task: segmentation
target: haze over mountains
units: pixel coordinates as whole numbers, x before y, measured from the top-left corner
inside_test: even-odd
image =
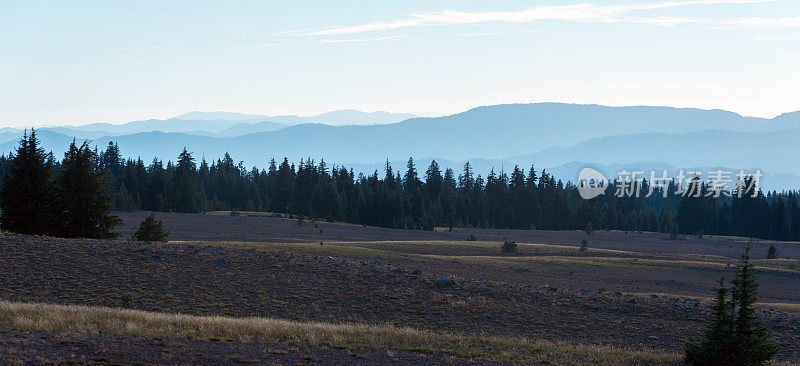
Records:
[[[166,120],[137,121],[120,125],[100,124],[38,129],[45,148],[60,156],[74,137],[91,140],[102,149],[109,141],[118,142],[124,156],[173,160],[184,145],[199,158],[215,159],[227,152],[248,166],[266,167],[269,158],[280,159],[285,156],[294,161],[307,157],[352,167],[357,171],[370,172],[381,167],[388,158],[400,170],[410,155],[418,159],[418,168],[422,173],[430,159],[435,158],[443,165],[459,170],[465,160],[472,161],[478,172],[483,174],[491,168],[511,170],[515,164],[548,168],[565,180],[573,179],[580,167],[590,163],[602,169],[628,165],[649,169],[661,167],[685,168],[720,167],[737,170],[759,168],[770,174],[771,183],[765,179],[765,186],[778,189],[800,184],[800,145],[800,112],[788,113],[771,119],[744,117],[730,111],[663,107],[614,107],[552,103],[536,103],[487,106],[444,117],[428,118],[382,112],[337,111],[310,117],[286,116],[265,116],[220,112],[191,112]],[[20,131],[7,128],[0,130],[0,152],[13,151]]]

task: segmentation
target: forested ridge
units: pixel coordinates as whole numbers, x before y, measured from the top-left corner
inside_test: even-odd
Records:
[[[109,193],[114,195],[114,209],[185,212],[202,212],[218,210],[267,211],[290,216],[394,228],[431,230],[435,227],[468,227],[559,230],[615,229],[637,231],[654,231],[674,234],[720,234],[783,240],[800,240],[800,209],[797,191],[762,193],[713,197],[704,195],[710,189],[700,181],[694,182],[702,194],[698,197],[675,194],[679,187],[673,182],[668,185],[665,198],[661,187],[648,197],[616,197],[613,181],[606,189],[606,194],[590,200],[582,199],[575,184],[558,180],[544,171],[515,167],[509,172],[492,170],[486,177],[474,173],[468,162],[459,172],[440,168],[435,161],[420,171],[410,157],[405,169],[396,169],[387,162],[384,171],[356,175],[345,167],[329,164],[323,160],[303,159],[296,164],[284,158],[281,162],[271,159],[266,169],[247,168],[227,154],[218,160],[197,159],[184,148],[175,162],[154,159],[147,165],[141,158],[133,159],[125,158],[117,144],[110,143],[105,149],[94,153],[95,170],[107,175]],[[10,157],[2,156],[0,160],[0,175],[5,176],[9,168]],[[53,160],[54,176],[58,177],[64,166],[62,162]],[[650,184],[645,179],[641,191],[648,192]]]

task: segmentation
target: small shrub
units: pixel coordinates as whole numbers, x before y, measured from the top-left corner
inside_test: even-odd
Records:
[[[121,307],[127,309],[133,309],[134,307],[134,302],[133,297],[134,296],[129,293],[123,293],[121,296]]]
[[[586,251],[588,247],[588,243],[586,239],[583,239],[581,242],[581,244],[579,250],[580,252],[584,252]]]
[[[466,241],[477,241],[477,238],[472,234],[470,234],[466,239]]]
[[[777,250],[775,246],[771,244],[768,249],[767,255],[767,259],[773,259],[777,257]]]
[[[230,212],[230,216],[240,216],[240,212],[238,210],[234,210]]]
[[[513,253],[517,252],[517,244],[513,241],[505,241],[501,248],[502,252],[505,253]]]
[[[143,220],[138,229],[133,235],[131,239],[138,241],[155,241],[162,242],[166,241],[169,233],[164,228],[161,220],[156,220],[153,213]]]

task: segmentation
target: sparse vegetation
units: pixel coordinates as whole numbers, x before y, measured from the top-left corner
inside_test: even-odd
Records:
[[[470,235],[469,234],[465,240],[468,241],[477,241],[477,237],[475,235],[471,234]]]
[[[582,239],[581,244],[579,250],[580,252],[584,252],[586,251],[588,247],[588,243],[586,239]]]
[[[505,241],[501,247],[502,254],[503,253],[516,253],[517,251],[517,246],[516,242],[512,241]]]
[[[134,307],[134,303],[133,305],[134,300],[133,295],[127,292],[121,295],[121,300],[120,298],[121,305],[119,305],[123,308],[128,309],[133,309]]]

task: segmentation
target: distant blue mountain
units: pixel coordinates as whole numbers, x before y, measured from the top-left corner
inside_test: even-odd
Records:
[[[251,121],[264,120],[268,118],[268,116],[227,112],[218,111],[212,112],[206,112],[192,111],[177,116],[171,119],[186,120],[194,120],[217,121]]]
[[[184,145],[198,157],[218,158],[226,152],[249,165],[265,166],[269,159],[287,157],[295,161],[307,157],[339,164],[377,166],[386,161],[405,161],[411,155],[421,162],[431,158],[460,163],[468,159],[480,164],[512,168],[512,163],[527,166],[534,163],[539,167],[556,167],[576,161],[606,165],[648,161],[661,162],[679,167],[694,166],[723,166],[737,168],[760,168],[775,173],[800,174],[800,117],[800,113],[788,113],[772,119],[745,117],[728,111],[662,107],[609,107],[594,105],[539,103],[480,107],[458,114],[434,118],[413,118],[391,124],[337,126],[310,122],[281,128],[283,122],[272,120],[256,123],[212,120],[152,120],[124,124],[122,129],[139,132],[93,137],[93,143],[101,147],[111,141],[117,141],[124,155],[149,160],[155,157],[173,161]],[[73,136],[78,136],[75,126],[62,133],[39,131],[46,148],[62,155]],[[15,148],[17,137],[4,142],[0,133],[0,151],[7,152]],[[103,131],[107,126],[89,125],[77,131]],[[139,131],[153,128],[172,130],[165,132]],[[195,131],[214,128],[205,135]]]
[[[195,135],[227,137],[253,133],[274,131],[288,126],[309,123],[318,123],[331,125],[382,124],[392,123],[415,117],[411,114],[381,112],[363,112],[355,110],[340,110],[309,117],[293,116],[269,116],[224,112],[199,112],[195,111],[182,114],[173,118],[163,120],[153,119],[141,121],[135,121],[121,124],[97,123],[75,126],[43,127],[39,129],[48,129],[61,133],[87,139],[94,139],[105,136],[116,136],[146,132],[179,132]]]
[[[243,135],[262,132],[269,132],[278,130],[287,127],[286,125],[269,121],[262,121],[264,122],[252,123],[239,123],[227,128],[219,133],[218,136],[223,137],[230,137]]]

